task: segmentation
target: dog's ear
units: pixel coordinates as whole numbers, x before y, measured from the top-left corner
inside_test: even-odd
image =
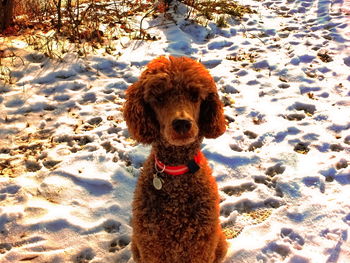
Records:
[[[200,131],[201,135],[207,138],[215,138],[221,135],[225,132],[226,128],[226,121],[223,112],[223,105],[219,98],[218,94],[215,92],[211,92],[207,97],[201,104],[199,121]]]
[[[129,132],[134,139],[141,143],[150,144],[159,137],[159,124],[156,118],[153,110],[149,104],[144,100],[143,87],[140,80],[128,87],[126,93],[126,102],[124,106],[123,113],[125,119],[129,130]]]

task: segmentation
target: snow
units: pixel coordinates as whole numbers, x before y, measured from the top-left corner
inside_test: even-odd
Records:
[[[170,10],[171,21],[162,16],[144,19],[143,28],[150,27],[149,32],[157,36],[158,41],[142,41],[125,38],[114,41],[120,55],[111,55],[101,52],[91,53],[84,59],[72,52],[65,54],[61,61],[49,59],[30,49],[24,41],[12,39],[12,48],[17,52],[24,52],[23,63],[11,69],[16,83],[0,87],[0,262],[132,262],[130,247],[131,228],[130,224],[133,190],[143,162],[149,154],[149,146],[136,144],[129,136],[121,111],[127,86],[135,82],[146,64],[155,57],[166,54],[191,56],[206,65],[217,83],[220,95],[225,103],[225,114],[230,121],[226,133],[217,139],[203,141],[202,150],[209,160],[220,189],[221,203],[221,222],[225,228],[236,227],[242,231],[234,238],[228,239],[230,246],[225,262],[272,262],[295,263],[331,262],[350,263],[350,244],[349,240],[350,210],[350,3],[343,0],[330,1],[314,0],[248,1],[243,4],[249,4],[258,13],[245,15],[241,23],[230,19],[228,28],[218,28],[212,21],[205,26],[186,20],[186,7],[176,2],[177,11]],[[266,216],[258,219],[250,216],[259,210]],[[332,61],[323,61],[321,54],[328,54]]]

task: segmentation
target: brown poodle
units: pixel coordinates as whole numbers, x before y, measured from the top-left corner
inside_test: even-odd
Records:
[[[189,58],[183,57],[171,57],[160,57],[150,62],[138,81],[128,88],[124,112],[124,116],[130,132],[134,139],[141,143],[152,145],[152,152],[145,162],[134,193],[132,225],[133,229],[132,242],[132,251],[134,260],[138,263],[214,263],[221,262],[226,255],[227,245],[219,220],[219,197],[216,181],[206,160],[200,149],[203,138],[216,138],[225,132],[225,121],[222,104],[219,98],[214,80],[203,65]]]

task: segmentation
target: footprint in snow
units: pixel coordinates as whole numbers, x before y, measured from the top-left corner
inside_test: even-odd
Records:
[[[179,40],[170,44],[166,50],[168,52],[183,53],[187,55],[198,52],[198,50],[194,48],[192,48],[190,43],[186,41],[180,40]]]
[[[47,111],[51,111],[51,112],[57,109],[57,107],[53,105],[47,104],[45,103],[44,107],[43,105],[43,110]]]
[[[108,233],[115,233],[119,232],[121,225],[121,223],[117,221],[110,219],[108,220],[106,220],[102,225],[103,229]]]
[[[82,174],[77,175],[75,174],[62,171],[55,171],[52,175],[61,176],[62,178],[66,178],[72,181],[75,185],[80,187],[86,191],[91,195],[99,197],[107,194],[111,192],[113,188],[112,184],[109,181],[98,178],[99,177],[93,178],[87,178]],[[49,192],[52,185],[42,184],[43,188],[44,186],[43,192],[45,192],[45,188],[47,188]]]
[[[277,86],[281,89],[288,89],[290,86],[291,85],[286,83],[282,83]]]
[[[271,197],[261,201],[253,201],[245,198],[233,203],[228,202],[222,205],[221,209],[220,214],[225,217],[229,217],[233,212],[237,212],[241,214],[245,213],[249,213],[257,210],[264,209],[280,208],[283,204],[283,203],[279,198],[275,198]],[[237,193],[241,189],[237,188],[233,191],[237,191]],[[253,185],[252,188],[254,188],[255,189]]]
[[[36,161],[26,160],[25,162],[25,166],[28,172],[35,172],[39,171],[42,167],[40,163]]]
[[[343,221],[346,223],[350,226],[350,212],[348,215],[344,217]]]
[[[326,128],[330,130],[331,130],[337,133],[341,133],[339,132],[350,129],[350,122],[348,123],[343,125],[341,124],[333,124],[330,126]],[[350,135],[346,137],[346,138],[348,142],[344,142],[348,144],[350,143],[348,143],[350,140]]]
[[[112,145],[110,141],[106,141],[102,143],[101,142],[101,146],[107,151],[105,152],[115,153],[117,150],[117,148],[116,148]]]
[[[344,143],[350,145],[350,135],[349,135],[344,138]]]
[[[240,70],[235,74],[238,76],[242,77],[247,75],[250,73],[246,70]]]
[[[26,60],[30,61],[28,62],[37,63],[41,63],[46,59],[48,58],[43,54],[39,53],[31,53],[25,56]]]
[[[26,215],[27,216],[31,218],[37,218],[42,216],[48,213],[48,210],[44,208],[38,207],[26,207],[24,210],[24,211]]]
[[[299,86],[300,93],[303,94],[309,93],[319,91],[322,89],[319,87],[305,87],[301,86],[300,88]],[[311,77],[311,76],[309,71],[308,73],[305,74],[310,74],[307,76]]]
[[[255,184],[251,183],[245,183],[238,186],[227,186],[223,188],[222,187],[222,191],[226,194],[230,196],[234,195],[235,196],[239,196],[243,194],[245,192],[249,191],[253,191],[257,187]]]
[[[85,93],[82,98],[79,102],[79,103],[84,105],[85,104],[92,103],[96,102],[97,98],[95,93],[91,92],[87,93]]]
[[[344,150],[345,149],[342,145],[338,144],[331,144],[324,142],[322,144],[318,145],[316,145],[316,148],[321,152],[328,152],[329,150],[335,152],[339,152]]]
[[[73,260],[73,262],[78,263],[87,263],[94,259],[94,258],[96,255],[92,248],[87,248],[78,253]]]
[[[18,193],[18,192],[21,188],[20,186],[13,184],[11,184],[1,189],[0,190],[0,194],[9,194],[13,195],[17,193]]]
[[[294,150],[294,151],[302,154],[307,154],[310,150],[309,146],[308,148],[309,144],[310,143],[303,142],[299,142],[295,145]]]
[[[102,121],[103,119],[100,117],[94,117],[90,119],[86,122],[89,123],[91,125],[95,125],[95,126],[99,125]]]
[[[276,187],[277,183],[278,177],[274,177],[276,176],[274,175],[283,174],[286,168],[286,167],[281,164],[282,163],[277,163],[277,164],[266,169],[265,175],[254,176],[254,182],[258,184],[263,184],[267,186],[269,188],[273,190],[275,190],[275,196],[282,197],[283,197],[284,194],[283,193],[280,189]]]
[[[9,243],[0,243],[0,254],[5,254],[11,250],[12,249],[12,245]]]
[[[285,116],[282,117],[286,117],[285,118],[291,121],[298,121],[302,120],[306,117],[305,114],[293,113],[291,114],[289,114]]]
[[[345,58],[343,60],[345,65],[349,67],[350,67],[350,57]]]
[[[60,163],[62,162],[58,160],[46,160],[44,161],[43,162],[44,167],[48,169],[51,169],[56,168],[54,167]]]
[[[296,135],[300,133],[302,131],[300,130],[295,127],[288,127],[287,130],[279,132],[273,137],[275,137],[273,141],[278,143],[283,141],[288,135]]]
[[[239,90],[237,90],[234,86],[230,84],[225,84],[227,85],[223,86],[223,92],[231,94],[235,94],[240,93]]]
[[[243,199],[235,203],[227,203],[222,206],[220,213],[226,219],[223,219],[222,224],[223,230],[227,238],[230,239],[237,237],[244,229],[246,226],[255,225],[261,223],[265,221],[271,216],[273,208],[277,208],[283,205],[279,200],[273,198],[269,198],[265,200],[260,202],[253,202],[247,199]],[[226,187],[222,190],[228,195],[241,195],[245,192],[250,192],[255,190],[256,185],[252,183],[246,183],[236,187]]]
[[[325,183],[322,181],[321,181],[319,177],[312,177],[311,176],[303,178],[302,183],[303,181],[304,185],[310,188],[317,188],[319,189],[321,193],[325,193]]]
[[[248,151],[253,151],[259,148],[262,148],[263,146],[263,142],[259,140],[257,141],[256,141],[250,144],[248,148]]]
[[[32,252],[37,253],[41,253],[38,251],[41,251],[46,250],[45,249],[42,244],[42,242],[46,240],[43,237],[37,236],[27,238],[23,238],[19,241],[14,243],[0,243],[0,255],[5,254],[9,252],[14,248],[17,250],[20,249],[25,249],[28,253]],[[32,260],[39,257],[39,255],[28,255],[30,256],[25,256],[18,260],[22,262],[24,262],[24,261],[28,262],[28,261],[32,262]]]
[[[231,144],[229,145],[232,150],[237,152],[241,152],[244,150],[237,144]]]
[[[275,175],[284,173],[284,172],[286,168],[286,167],[281,164],[282,163],[278,163],[275,165],[270,167],[266,170],[265,174],[271,177],[275,176]]]
[[[258,136],[259,135],[251,131],[247,130],[245,132],[244,130],[244,135],[245,135],[250,139],[256,139]]]
[[[260,140],[258,140],[253,142],[249,145],[248,150],[249,151],[251,151],[252,152],[259,148],[262,148],[263,146],[263,142]],[[237,152],[241,152],[245,150],[239,145],[237,144],[231,144],[229,145],[231,149],[232,150]]]
[[[303,103],[299,102],[296,102],[287,109],[292,110],[294,109],[298,111],[303,111],[307,114],[309,114],[313,115],[316,111],[316,106],[312,104]]]
[[[291,252],[291,250],[289,246],[284,244],[280,244],[275,241],[274,241],[270,243],[269,243],[263,248],[262,249],[261,254],[257,256],[258,261],[266,262],[270,262],[270,259],[278,260],[275,262],[282,262]]]
[[[214,50],[221,49],[232,46],[233,44],[233,42],[225,40],[220,40],[222,41],[214,41],[208,44],[208,49],[210,50]]]
[[[121,80],[119,79],[112,83],[109,83],[107,86],[106,84],[105,93],[109,94],[107,90],[113,91],[114,92],[122,90],[124,94],[124,92],[128,87],[128,82],[124,81],[126,80]],[[130,76],[126,78],[129,80]],[[125,74],[124,77],[126,76]]]
[[[110,245],[109,252],[113,253],[119,251],[123,249],[129,245],[131,241],[129,236],[125,235],[123,235],[111,241]]]
[[[54,83],[58,80],[56,79],[60,79],[64,80],[73,77],[74,77],[78,74],[73,70],[59,70],[61,71],[57,71],[49,73],[45,76],[33,80],[33,83],[41,84],[45,84]]]
[[[347,168],[348,166],[349,163],[350,165],[350,162],[345,159],[340,159],[336,164],[335,166],[337,170],[344,169],[342,168]]]
[[[12,99],[6,102],[5,101],[5,106],[9,108],[21,107],[22,106],[25,104],[25,100],[23,100],[23,99],[19,97],[16,97]]]
[[[319,134],[313,133],[308,133],[302,136],[303,141],[304,140],[309,141],[318,141],[320,136]]]
[[[61,94],[63,95],[58,95],[53,98],[55,101],[64,102],[70,100],[70,96],[69,95]]]
[[[208,29],[203,26],[196,24],[190,23],[186,23],[179,26],[180,30],[181,30],[184,32],[192,39],[198,44],[207,42],[210,37],[210,33]]]
[[[214,60],[209,60],[201,61],[202,64],[206,66],[206,68],[212,69],[213,68],[214,68],[220,64],[221,64],[222,60],[216,59],[212,59]]]
[[[344,150],[345,149],[342,145],[338,144],[330,144],[330,150],[335,152],[339,152]]]
[[[45,88],[40,92],[46,95],[50,95],[56,93],[63,93],[67,90],[78,91],[84,88],[86,88],[86,84],[77,82],[67,81],[61,81],[60,84],[59,84],[55,86],[50,86],[47,88]]]

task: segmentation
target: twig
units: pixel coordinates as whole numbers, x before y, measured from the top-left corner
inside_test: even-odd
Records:
[[[142,30],[142,24],[144,19],[150,14],[156,10],[156,7],[153,7],[152,9],[143,16],[140,22],[140,34],[139,38],[143,40],[142,41],[144,40],[144,34],[142,32],[143,28]]]

